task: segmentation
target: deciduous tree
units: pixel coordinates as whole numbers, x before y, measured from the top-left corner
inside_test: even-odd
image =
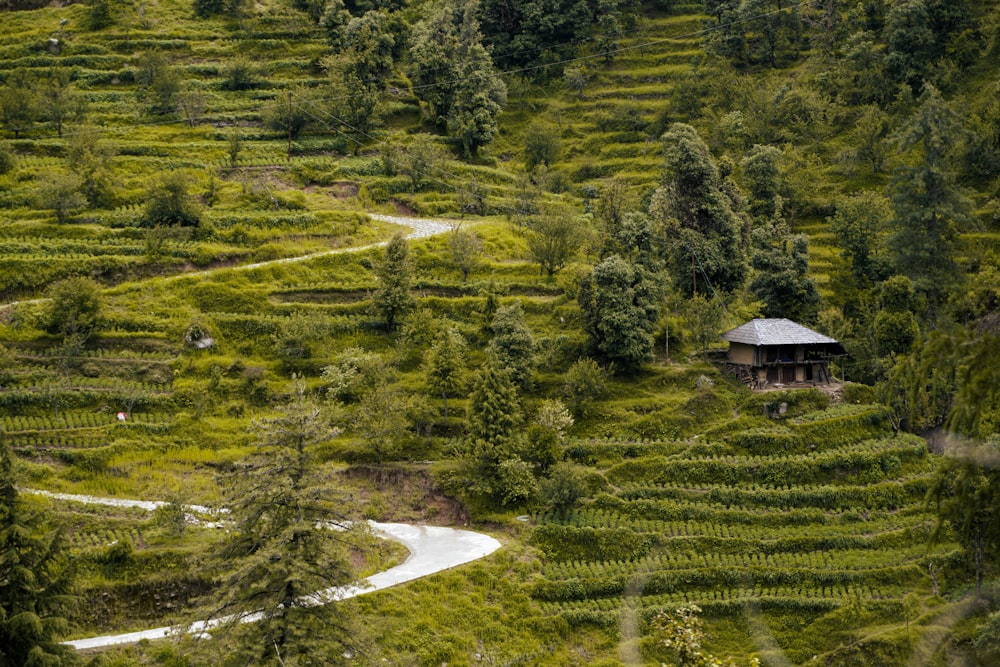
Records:
[[[449,247],[452,259],[457,268],[462,272],[463,282],[467,282],[469,275],[479,264],[483,251],[483,244],[477,233],[473,230],[464,229],[461,225],[456,225],[451,231],[448,238]]]
[[[40,208],[53,210],[58,223],[65,223],[69,217],[83,208],[87,201],[81,191],[81,181],[73,174],[52,174],[44,182],[39,185],[36,195],[36,205]]]
[[[665,230],[671,274],[679,290],[689,295],[697,291],[697,283],[707,281],[713,289],[729,292],[741,286],[746,278],[746,261],[741,241],[743,223],[734,210],[734,202],[723,189],[719,173],[706,145],[691,126],[675,122],[662,137],[665,160],[665,169],[661,186],[654,195],[649,209]]]
[[[179,172],[171,172],[163,176],[160,181],[149,193],[145,209],[144,226],[169,226],[196,227],[200,224],[201,216],[198,204],[190,191],[190,182],[187,176]]]
[[[48,290],[49,301],[46,319],[46,329],[49,333],[61,335],[65,338],[81,336],[85,339],[100,327],[102,320],[102,302],[99,285],[88,278],[72,277],[52,284]]]
[[[596,351],[623,371],[632,372],[652,356],[653,345],[653,329],[658,319],[662,290],[656,277],[640,264],[632,264],[617,255],[611,255],[597,264],[581,284],[578,299],[581,307],[585,329]]]
[[[540,268],[551,280],[579,251],[585,236],[585,229],[582,222],[570,211],[550,209],[528,219],[527,243],[532,259],[539,264]]]

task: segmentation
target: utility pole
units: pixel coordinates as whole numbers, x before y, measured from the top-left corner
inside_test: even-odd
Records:
[[[697,295],[696,269],[695,260],[695,256],[693,248],[689,245],[691,252],[691,265],[692,277],[693,295]]]
[[[288,90],[288,105],[287,128],[287,156],[286,160],[290,163],[291,155],[292,131],[292,91]]]

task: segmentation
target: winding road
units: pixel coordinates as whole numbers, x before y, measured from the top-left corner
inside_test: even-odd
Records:
[[[176,274],[156,279],[170,281],[188,278],[203,277],[221,271],[242,271],[263,268],[270,266],[300,262],[331,255],[360,252],[387,245],[388,240],[377,243],[354,247],[339,248],[302,255],[228,267],[223,267]],[[420,239],[444,233],[452,229],[458,221],[402,216],[393,216],[371,213],[367,213],[372,219],[408,227],[412,230],[405,238],[410,239]],[[0,310],[8,309],[21,304],[36,304],[46,302],[47,298],[43,297],[0,304]]]
[[[483,558],[500,548],[500,542],[492,537],[471,531],[435,526],[374,522],[368,522],[376,534],[403,544],[409,551],[409,556],[402,564],[371,576],[356,585],[337,587],[315,593],[312,597],[321,603],[345,599],[391,587]],[[114,635],[106,635],[64,642],[78,650],[95,649],[147,640],[161,639],[175,635],[183,628],[168,626],[143,631]],[[146,501],[53,493],[26,489],[25,493],[32,493],[69,501],[125,507],[137,507],[151,511],[167,503],[156,501]],[[196,623],[187,628],[187,632],[202,632],[231,619],[218,619],[214,621]],[[206,512],[207,508],[191,505],[193,511]],[[252,615],[244,618],[244,623],[256,620]]]
[[[359,584],[320,591],[314,594],[315,599],[324,603],[344,599],[394,586],[467,563],[489,555],[501,546],[497,539],[475,532],[444,527],[375,522],[369,521],[373,531],[382,537],[400,542],[409,550],[409,557],[401,564],[369,577]],[[169,626],[142,631],[74,640],[64,643],[79,650],[93,649],[169,637],[183,629]],[[207,275],[219,270],[247,270],[307,260],[329,255],[362,251],[386,245],[387,241],[359,247],[341,248],[289,258],[170,276],[168,280]],[[451,221],[373,214],[369,214],[373,219],[412,228],[408,239],[425,238],[449,231],[455,223]],[[152,511],[165,503],[158,501],[131,500],[25,490],[29,492],[69,501],[125,507],[133,507]],[[197,623],[186,629],[190,632],[201,632],[229,619],[218,619],[214,621]],[[0,304],[0,310],[23,303],[39,303],[47,299],[35,299],[27,301]],[[201,514],[212,513],[211,509],[200,506],[188,506],[189,510]],[[252,615],[243,619],[246,623],[255,620]]]

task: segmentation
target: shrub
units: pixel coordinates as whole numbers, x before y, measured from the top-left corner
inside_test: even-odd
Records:
[[[14,154],[6,145],[0,143],[0,175],[4,175],[12,171],[16,165]]]
[[[185,175],[174,172],[164,176],[156,187],[149,193],[143,222],[143,226],[175,225],[193,227],[198,226],[201,221],[200,210],[189,190],[190,186],[190,181]]]

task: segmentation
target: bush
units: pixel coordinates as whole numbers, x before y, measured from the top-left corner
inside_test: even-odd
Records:
[[[199,207],[189,191],[191,181],[184,175],[176,172],[165,175],[157,186],[149,193],[143,222],[143,226],[175,225],[191,227],[196,227],[201,223],[201,217]]]
[[[842,396],[843,402],[847,404],[873,404],[877,402],[876,392],[874,387],[864,384],[847,382],[844,386]]]
[[[12,151],[6,145],[0,144],[0,175],[4,175],[12,171],[16,165],[15,157]]]

